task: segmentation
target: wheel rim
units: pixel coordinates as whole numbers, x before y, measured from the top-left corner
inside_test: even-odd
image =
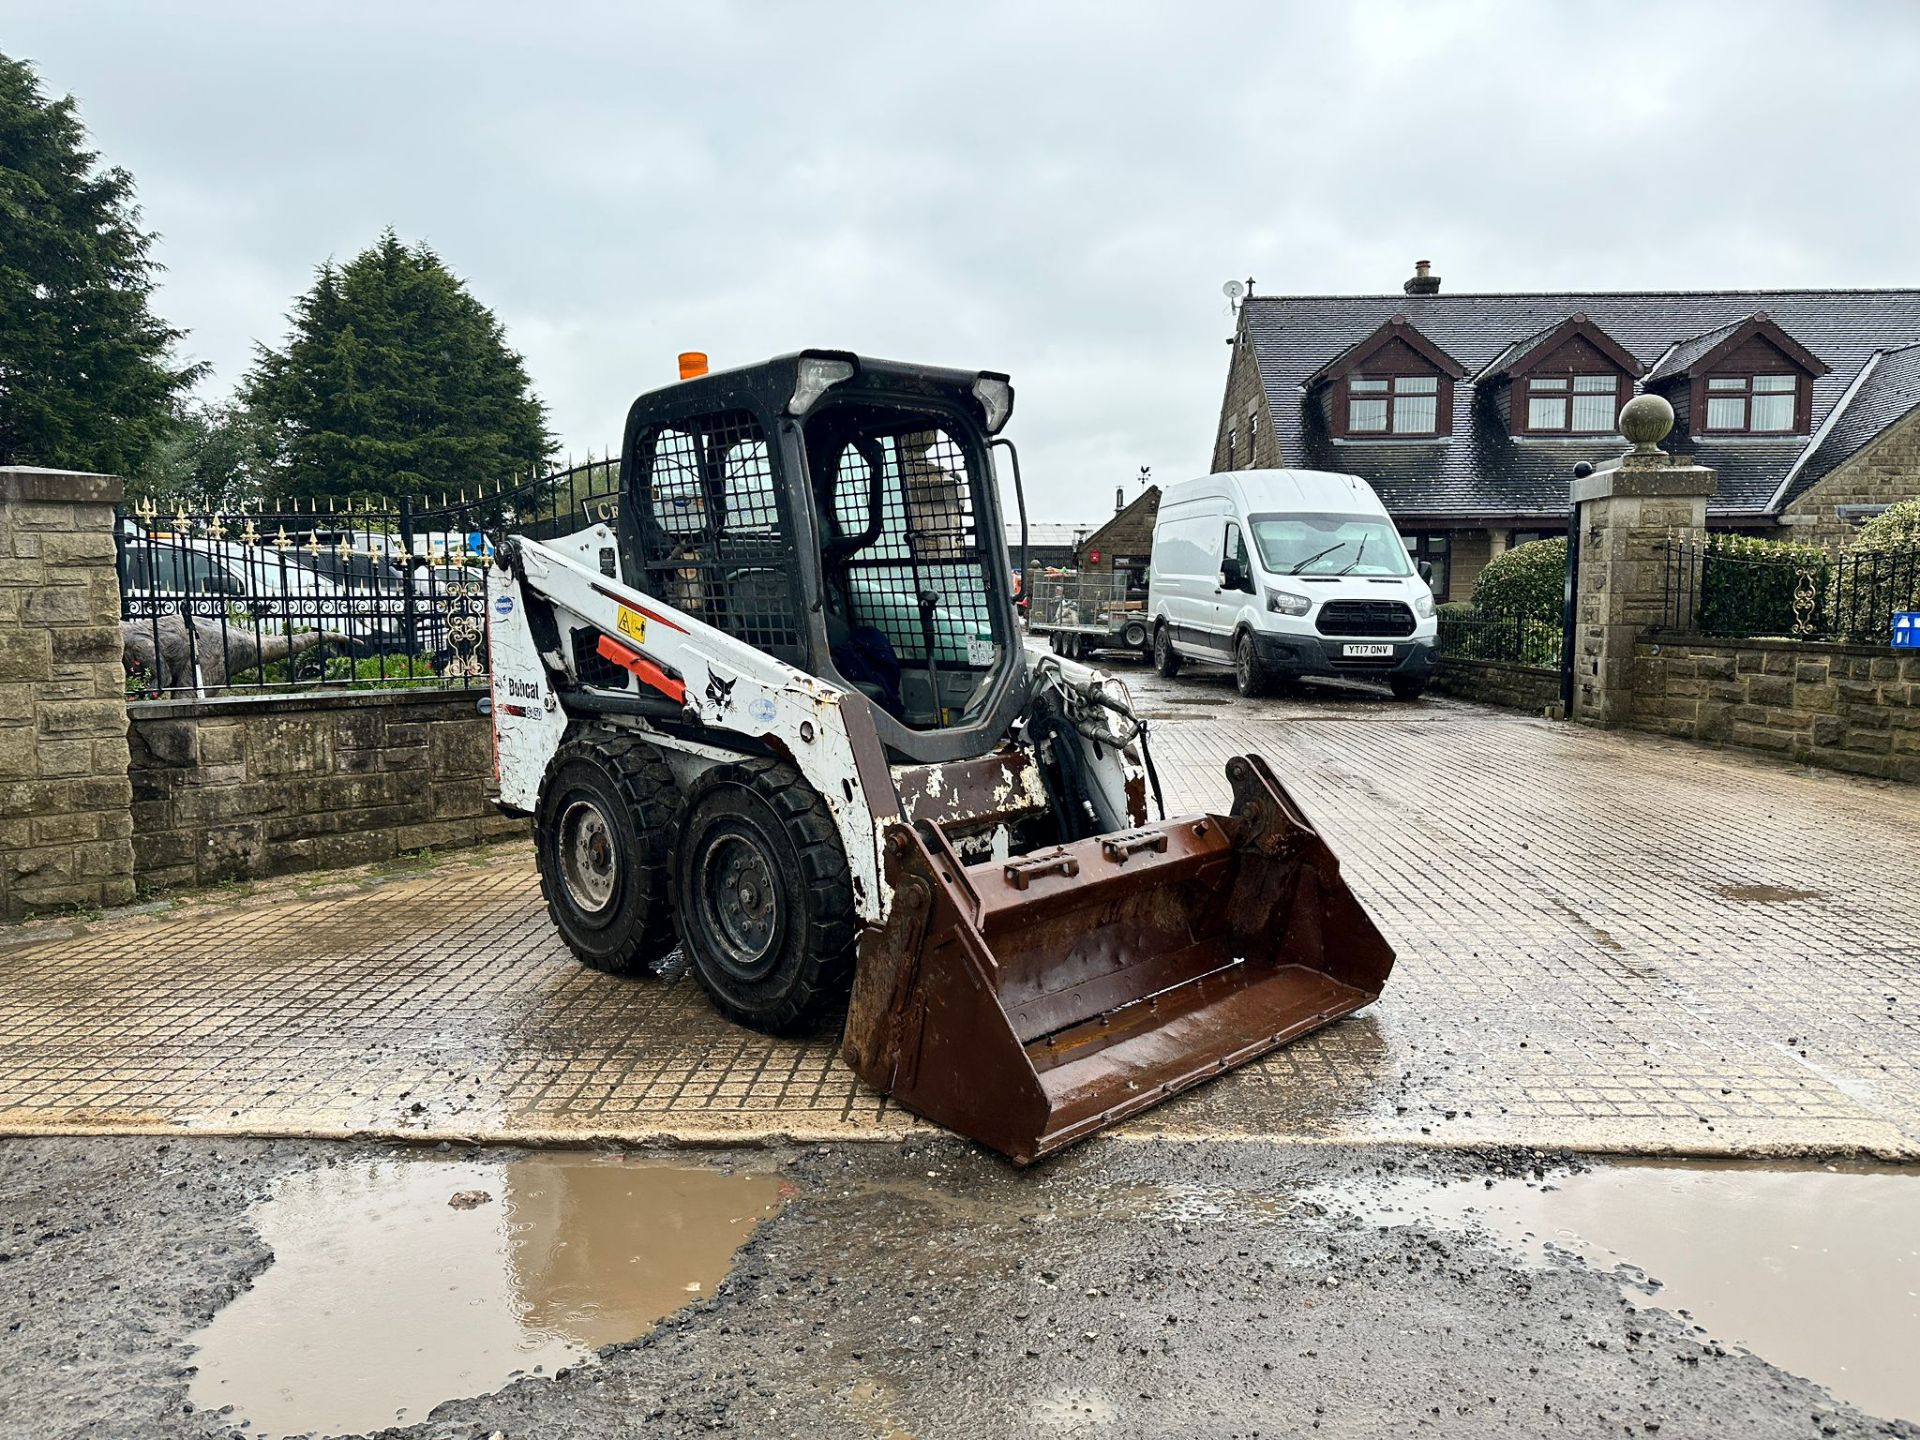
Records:
[[[783,925],[781,895],[773,864],[762,837],[746,829],[728,828],[712,836],[698,858],[694,890],[702,925],[713,944],[714,957],[727,970],[743,980],[762,978],[776,962]]]
[[[1235,650],[1235,660],[1236,680],[1243,690],[1251,685],[1253,671],[1251,642],[1243,636]]]
[[[563,886],[575,908],[590,914],[605,910],[611,904],[618,883],[618,852],[610,822],[597,803],[586,799],[575,799],[564,810],[559,829],[559,850]]]

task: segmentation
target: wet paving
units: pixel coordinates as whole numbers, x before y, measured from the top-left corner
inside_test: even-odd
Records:
[[[1920,1156],[1920,811],[1911,788],[1862,782],[1646,736],[1595,732],[1445,700],[1405,705],[1360,686],[1308,687],[1273,700],[1241,701],[1225,676],[1197,673],[1171,682],[1128,668],[1174,809],[1223,805],[1225,759],[1249,748],[1265,755],[1329,839],[1351,884],[1400,955],[1377,1005],[1128,1124],[1127,1135],[1527,1146],[1635,1153]],[[619,980],[574,965],[550,929],[525,847],[507,846],[373,886],[295,881],[166,913],[8,934],[0,1002],[0,1133],[349,1135],[552,1143],[901,1138],[924,1130],[839,1063],[835,1034],[775,1041],[726,1024],[686,978]]]

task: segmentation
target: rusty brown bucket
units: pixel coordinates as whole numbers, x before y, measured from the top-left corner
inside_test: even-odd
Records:
[[[1027,1163],[1365,1006],[1378,996],[1393,965],[1394,953],[1340,877],[1337,859],[1258,756],[1238,756],[1225,767],[1236,800],[1231,814],[1192,816],[1005,859],[963,864],[937,827],[891,827],[887,863],[894,904],[887,922],[864,937],[844,1044],[845,1059],[862,1078],[925,1117]]]

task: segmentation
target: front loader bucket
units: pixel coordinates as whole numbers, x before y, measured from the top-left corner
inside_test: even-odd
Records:
[[[864,1080],[930,1119],[1026,1163],[1363,1007],[1379,996],[1394,954],[1340,877],[1338,861],[1258,756],[1239,756],[1226,763],[1236,802],[1229,816],[1192,816],[999,860],[963,865],[938,829],[896,825],[888,831],[887,877],[894,897],[887,922],[863,938],[844,1044],[845,1060]]]

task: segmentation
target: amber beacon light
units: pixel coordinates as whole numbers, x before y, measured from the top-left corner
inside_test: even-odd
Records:
[[[708,357],[705,352],[689,351],[680,353],[678,357],[679,379],[686,380],[708,374]]]

